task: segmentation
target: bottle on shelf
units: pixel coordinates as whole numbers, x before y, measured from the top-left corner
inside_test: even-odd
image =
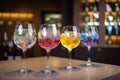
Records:
[[[8,43],[8,37],[7,32],[3,32],[5,33],[2,35],[4,35],[3,40],[3,44],[5,47]]]
[[[3,53],[3,49],[1,48],[3,48],[2,43],[2,35],[0,33],[0,60],[4,59],[3,58],[3,54],[1,53]]]
[[[108,22],[114,22],[114,15],[113,17],[112,12],[110,12],[110,14],[108,16]]]
[[[3,60],[8,60],[8,52],[7,48],[4,48],[3,53]]]
[[[93,13],[93,19],[94,25],[98,26],[99,24],[99,17],[98,13]]]
[[[8,53],[7,60],[14,60],[13,53],[12,49],[10,48],[9,47]]]
[[[106,3],[106,11],[108,12],[112,12],[112,9],[110,3]]]
[[[119,39],[118,41],[119,31],[120,29],[116,21],[114,28],[116,37],[116,45],[118,45],[118,43]]]
[[[116,21],[114,27],[115,31],[115,35],[118,36],[119,34],[119,27],[117,22]]]
[[[119,5],[119,1],[117,0],[117,2],[115,2],[115,11],[118,12],[120,11]]]
[[[0,13],[0,26],[4,25],[4,21],[2,15],[2,13]]]
[[[120,14],[118,12],[117,16],[117,20],[116,20],[118,24],[120,21]]]
[[[113,28],[111,24],[110,25],[110,21],[108,26],[106,26],[108,38],[107,43],[109,46],[112,45],[112,41],[111,37]]]
[[[118,32],[118,38],[120,35],[120,14],[117,15],[116,23],[119,29]],[[120,44],[120,40],[118,40],[119,46]]]
[[[115,27],[117,39],[117,45],[120,45],[120,39],[119,41],[120,31],[120,14],[118,12],[117,14],[116,23]]]
[[[112,14],[112,8],[110,4],[110,2],[106,3],[106,13],[110,13],[107,15],[105,16],[107,16],[107,20],[105,24],[106,26],[111,24],[112,21],[113,23],[114,18]]]
[[[108,26],[106,26],[107,31],[107,35],[110,36],[112,35],[112,29],[113,31],[112,26],[110,23],[110,21]]]
[[[108,32],[109,40],[108,38],[108,43],[110,43],[110,41],[109,41],[112,35],[111,44],[114,45],[112,44],[118,45],[119,44],[119,40],[120,26],[120,17],[119,13],[120,9],[120,1],[118,0],[114,0],[116,1],[111,2],[113,1],[108,1],[106,4],[106,12],[107,10],[106,14],[108,14],[107,18],[107,22],[105,22],[105,26],[108,26],[110,27],[111,25],[111,31],[112,29],[111,33],[109,29],[107,29],[107,27],[106,28]]]
[[[90,11],[90,5],[88,1],[89,0],[86,0],[85,6],[84,9],[85,13],[86,12]]]
[[[84,21],[87,25],[90,21],[90,16],[86,11],[84,18]]]
[[[14,60],[14,50],[13,52],[14,47],[13,38],[11,37],[8,42],[9,51],[8,52],[8,60]]]
[[[9,25],[7,26],[11,26],[13,23],[11,16],[9,16],[7,24]]]
[[[7,60],[8,58],[8,37],[7,32],[4,32],[3,36],[3,40],[2,44],[3,48],[3,60]]]
[[[98,4],[97,0],[94,0],[93,7],[93,11],[92,9],[93,15],[92,13],[93,19],[92,17],[93,24],[91,25],[96,26],[100,25],[99,24],[99,19],[98,8]]]
[[[93,6],[93,11],[96,12],[98,11],[98,2],[95,0]]]
[[[16,61],[18,59],[22,59],[22,53],[21,49],[17,48],[16,47],[16,51],[15,54],[16,52],[15,57]]]

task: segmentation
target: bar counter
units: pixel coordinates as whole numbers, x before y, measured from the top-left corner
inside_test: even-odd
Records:
[[[12,71],[15,71],[20,69],[23,63],[23,60],[19,60],[5,61],[0,61],[0,80],[100,80],[113,75],[116,74],[120,73],[120,66],[113,65],[100,63],[95,63],[100,65],[100,67],[82,67],[78,66],[78,65],[86,63],[85,61],[79,60],[72,60],[73,65],[78,67],[81,69],[77,71],[62,71],[57,68],[59,68],[67,65],[67,63],[68,59],[64,58],[56,57],[50,57],[50,65],[52,68],[53,69],[57,71],[59,73],[56,75],[51,77],[47,76],[49,77],[36,76],[35,73],[39,72],[40,70],[44,69],[44,68],[46,64],[46,57],[36,57],[34,58],[27,58],[26,60],[27,68],[28,68],[34,71],[35,72],[33,72],[29,74],[18,75],[14,76],[12,76],[4,74]]]

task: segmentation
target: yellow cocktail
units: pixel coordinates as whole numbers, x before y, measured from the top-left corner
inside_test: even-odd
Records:
[[[78,45],[79,47],[80,41],[79,33],[75,33],[71,31],[67,31],[67,32],[61,34],[60,40],[62,45],[66,48],[70,50],[72,50],[72,49],[77,47]]]

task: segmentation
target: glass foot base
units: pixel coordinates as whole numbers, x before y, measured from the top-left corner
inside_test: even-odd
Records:
[[[21,70],[16,70],[18,71],[13,71],[7,72],[3,75],[12,76],[21,76],[25,74],[29,74],[33,72],[32,70],[26,70],[26,72],[21,72]]]
[[[81,69],[77,67],[73,67],[69,68],[67,65],[66,67],[62,67],[58,69],[64,71],[69,71],[69,70],[73,71],[77,71]]]
[[[17,72],[24,73],[30,73],[34,71],[27,69],[22,69],[19,71]]]
[[[78,65],[81,67],[101,67],[101,65],[97,64],[93,64],[89,65],[85,64]]]
[[[36,76],[40,77],[38,76],[43,77],[50,77],[55,76],[59,73],[54,70],[49,70],[51,71],[47,72],[44,70],[41,71],[36,73],[33,75]]]

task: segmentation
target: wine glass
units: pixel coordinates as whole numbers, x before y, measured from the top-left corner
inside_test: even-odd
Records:
[[[14,35],[13,39],[15,44],[18,48],[22,49],[23,53],[23,58],[24,62],[22,67],[19,71],[19,72],[24,73],[29,73],[33,71],[28,69],[27,70],[25,59],[27,49],[28,49],[34,46],[36,42],[37,38],[36,40],[36,31],[34,25],[34,24],[26,22],[27,23],[17,23],[17,24],[14,31]]]
[[[39,72],[38,71],[38,75],[43,76],[49,76],[47,75],[52,76],[53,76],[57,74],[57,72],[56,71],[51,69],[49,62],[49,56],[50,58],[49,54],[50,56],[50,51],[58,46],[60,42],[60,32],[57,25],[55,24],[42,24],[38,32],[38,42],[39,46],[46,50],[47,54],[47,61],[45,70],[43,70]]]
[[[67,70],[75,71],[79,70],[79,68],[74,66],[72,66],[71,53],[74,48],[78,47],[80,43],[80,39],[79,30],[77,27],[78,26],[63,26],[63,27],[60,39],[62,46],[65,46],[63,47],[67,48],[69,54],[68,65],[64,67],[60,68],[60,70],[69,71]]]
[[[82,64],[79,66],[87,67],[92,66],[96,67],[94,66],[98,67],[100,65],[95,64],[92,64],[91,61],[90,55],[90,51],[92,47],[97,45],[99,40],[99,36],[97,27],[93,26],[88,26],[86,25],[81,32],[80,36],[81,42],[83,45],[87,47],[89,53],[88,56],[89,54],[88,60],[86,64]]]

